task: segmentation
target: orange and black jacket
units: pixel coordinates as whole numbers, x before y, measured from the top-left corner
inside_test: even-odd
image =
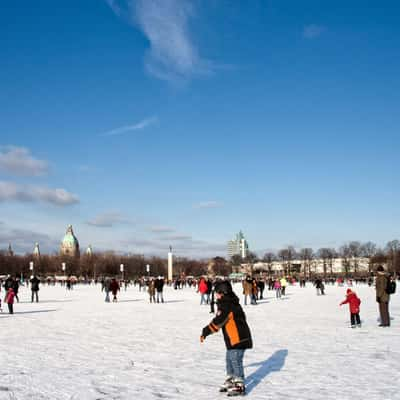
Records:
[[[205,337],[218,331],[222,328],[223,333],[226,346],[227,349],[247,349],[252,348],[252,340],[250,330],[246,321],[245,315],[237,297],[234,293],[224,294],[224,296],[217,301],[218,309],[215,317],[203,330],[201,335]]]

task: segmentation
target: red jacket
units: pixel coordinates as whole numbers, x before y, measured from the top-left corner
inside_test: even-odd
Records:
[[[202,294],[208,293],[207,292],[208,289],[206,281],[203,279],[201,279],[199,285],[198,291]]]
[[[9,304],[13,304],[14,302],[15,293],[14,292],[12,288],[10,288],[7,293],[5,300],[6,303]]]
[[[342,305],[348,303],[349,305],[350,313],[355,314],[359,313],[360,311],[360,305],[361,301],[353,291],[349,291],[349,289],[346,296],[346,299],[342,302],[339,304]]]

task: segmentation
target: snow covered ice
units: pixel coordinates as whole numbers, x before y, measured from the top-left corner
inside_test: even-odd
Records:
[[[149,304],[147,293],[133,286],[121,291],[118,303],[106,303],[99,286],[77,286],[71,291],[66,291],[64,287],[41,285],[40,303],[30,303],[30,290],[20,287],[20,302],[14,305],[14,315],[8,315],[6,304],[0,317],[1,331],[0,352],[3,361],[0,371],[0,400],[78,399],[83,400],[181,399],[202,400],[225,398],[226,394],[219,394],[218,389],[225,379],[225,348],[221,332],[208,337],[202,345],[199,341],[201,330],[211,319],[208,306],[199,306],[200,297],[193,288],[177,290],[167,286],[164,291],[165,304]],[[391,297],[390,309],[393,325],[389,328],[379,328],[377,320],[378,312],[374,288],[363,285],[353,287],[361,299],[362,328],[350,329],[348,306],[338,307],[345,296],[346,287],[326,286],[326,296],[317,296],[314,288],[309,283],[306,289],[290,285],[283,300],[276,300],[272,291],[265,290],[266,298],[254,306],[244,306],[254,342],[254,349],[246,351],[244,362],[248,397],[252,399],[297,400],[365,400],[400,400],[400,301],[397,293]],[[241,286],[237,284],[234,288],[242,303]]]

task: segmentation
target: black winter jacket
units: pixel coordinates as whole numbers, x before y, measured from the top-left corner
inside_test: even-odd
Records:
[[[222,298],[217,301],[218,309],[216,315],[210,323],[210,324],[203,328],[202,336],[206,337],[211,334],[215,333],[222,328],[226,347],[228,349],[247,349],[252,348],[252,340],[250,330],[246,321],[246,317],[242,308],[236,295],[233,292],[228,294],[224,294]]]

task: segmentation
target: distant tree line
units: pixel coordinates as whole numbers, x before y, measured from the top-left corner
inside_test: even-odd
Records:
[[[387,243],[385,247],[381,248],[371,241],[363,243],[356,241],[347,242],[338,249],[325,247],[315,250],[311,248],[303,248],[296,250],[294,246],[288,246],[276,252],[266,252],[262,258],[258,258],[255,253],[250,252],[245,259],[239,256],[233,256],[231,260],[233,265],[238,265],[241,263],[248,263],[252,264],[258,261],[261,261],[272,266],[273,262],[280,261],[283,265],[287,265],[289,273],[290,266],[294,260],[300,260],[304,266],[310,270],[313,262],[316,258],[322,260],[324,269],[324,274],[331,272],[334,259],[341,258],[346,273],[358,273],[358,263],[361,256],[369,259],[369,272],[373,272],[377,265],[385,264],[390,272],[394,272],[400,274],[400,240],[392,240]]]
[[[0,275],[7,275],[5,274],[29,276],[33,273],[29,267],[32,260],[34,268],[33,272],[38,275],[67,275],[84,276],[82,277],[93,278],[104,276],[116,276],[121,277],[120,265],[123,264],[124,278],[131,279],[147,275],[156,276],[162,275],[166,277],[167,273],[167,259],[156,257],[146,257],[142,255],[130,255],[123,256],[115,254],[105,253],[95,253],[91,255],[83,255],[78,258],[67,257],[56,255],[43,255],[36,257],[30,254],[24,255],[11,255],[4,251],[0,252]],[[208,262],[204,261],[178,257],[174,259],[174,276],[190,275],[197,276],[206,274]],[[147,272],[146,265],[150,265],[150,273]],[[65,263],[65,271],[62,270],[62,263]]]

